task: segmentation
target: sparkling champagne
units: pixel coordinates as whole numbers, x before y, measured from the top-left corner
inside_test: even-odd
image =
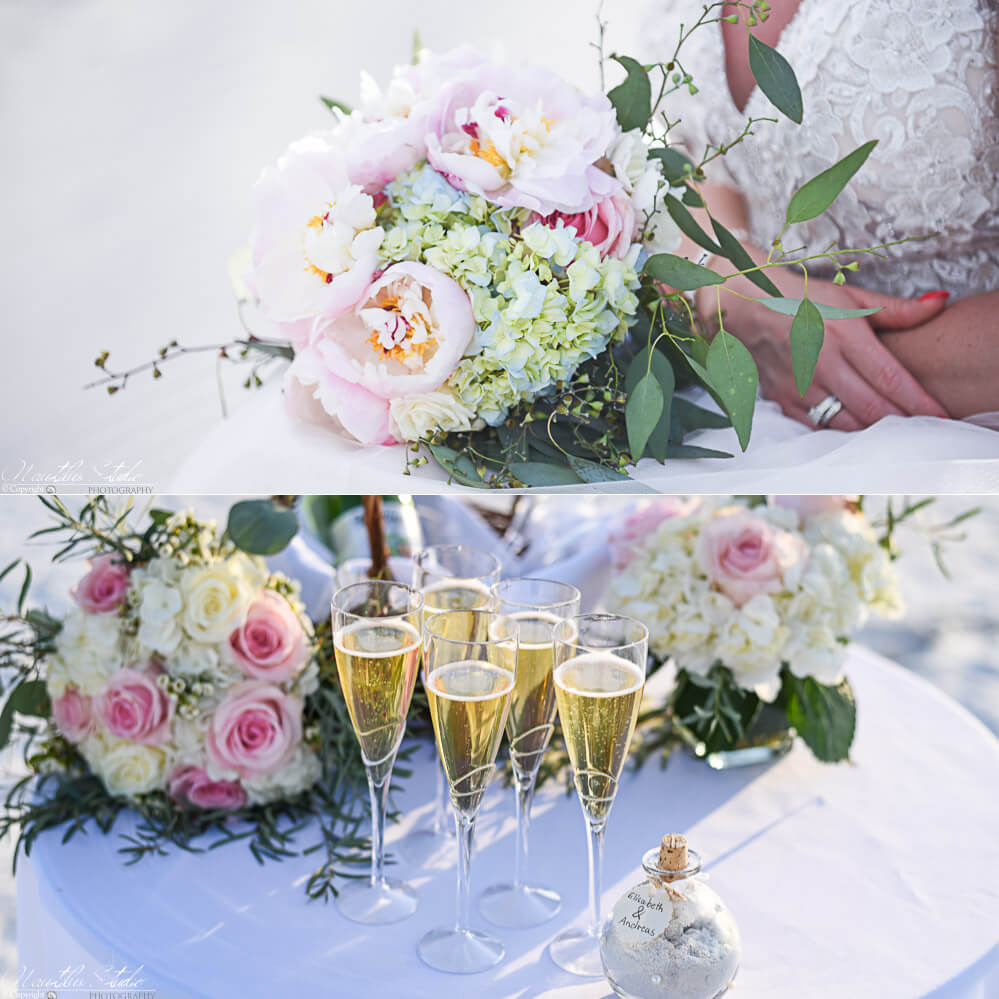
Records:
[[[424,624],[437,611],[463,611],[486,610],[492,606],[492,596],[489,589],[485,584],[469,579],[456,580],[452,579],[431,584],[423,588],[424,600]],[[468,614],[448,614],[442,636],[451,640],[466,642],[483,640],[487,636],[475,633],[477,627],[481,625],[482,615]]]
[[[588,652],[561,663],[554,671],[555,690],[564,737],[582,803],[591,819],[598,821],[605,818],[611,807],[636,722],[644,685],[644,672],[632,662],[610,653]]]
[[[514,684],[514,671],[484,661],[464,660],[441,665],[430,673],[426,685],[438,750],[448,782],[452,802],[458,811],[468,816],[475,816],[492,772],[506,721]]]
[[[414,688],[420,653],[420,636],[416,627],[400,619],[363,619],[339,630],[334,637],[334,649],[342,690],[365,763],[371,766],[390,767],[403,736],[406,718]]]

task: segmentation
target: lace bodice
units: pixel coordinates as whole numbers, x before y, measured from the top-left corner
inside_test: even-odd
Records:
[[[912,236],[932,237],[889,249],[883,259],[865,257],[853,281],[876,290],[907,297],[940,287],[959,297],[999,288],[999,85],[995,53],[999,0],[958,0],[935,5],[916,0],[803,0],[777,45],[794,69],[803,92],[804,118],[800,127],[777,113],[757,88],[741,113],[734,105],[727,86],[720,26],[712,23],[696,30],[680,52],[701,91],[696,97],[671,95],[668,117],[684,119],[673,133],[698,157],[706,144],[733,140],[749,116],[778,117],[778,124],[759,123],[752,136],[726,154],[717,177],[736,185],[747,198],[753,242],[767,247],[783,225],[784,211],[794,189],[872,137],[880,140],[869,160],[825,215],[791,229],[783,245],[817,251],[829,246],[864,247]],[[698,0],[653,0],[647,9],[640,48],[649,60],[669,57],[682,22],[691,25],[704,8]]]

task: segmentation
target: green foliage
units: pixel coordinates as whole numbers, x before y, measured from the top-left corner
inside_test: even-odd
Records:
[[[320,102],[330,111],[338,111],[346,115],[350,114],[352,109],[345,103],[336,99],[321,95],[319,97]]]
[[[864,317],[881,311],[881,307],[873,308],[844,308],[825,305],[817,302],[811,302],[823,320],[829,320]],[[787,316],[795,316],[803,299],[795,298],[774,297],[758,299],[758,303],[775,312]]]
[[[800,396],[804,396],[811,384],[824,338],[824,324],[821,314],[810,300],[803,298],[793,320],[790,332],[790,345],[795,382]]]
[[[629,449],[636,462],[641,458],[650,437],[664,411],[664,396],[658,380],[650,369],[639,380],[633,391],[629,394],[625,412]]]
[[[610,56],[625,69],[627,75],[624,81],[608,93],[608,97],[615,109],[619,124],[624,131],[635,129],[644,130],[648,124],[652,113],[651,96],[651,84],[647,73],[641,64],[630,56]]]
[[[832,166],[807,182],[793,196],[786,211],[786,221],[789,225],[813,219],[828,209],[852,178],[863,165],[877,144],[877,140],[871,140],[852,152]]]
[[[751,353],[738,339],[724,330],[720,330],[712,342],[708,352],[705,368],[708,382],[717,393],[723,407],[730,416],[743,451],[748,446],[751,430],[758,384],[758,371]]]
[[[227,527],[227,535],[239,549],[250,554],[268,556],[276,554],[284,549],[298,532],[298,519],[294,509],[273,499],[243,500],[233,505],[229,512]]]
[[[785,702],[788,720],[818,759],[823,762],[837,762],[848,759],[856,728],[856,705],[852,689],[847,678],[834,686],[820,684],[813,677],[797,678],[785,668],[783,672],[782,698]]]
[[[661,282],[671,288],[683,291],[690,291],[705,286],[723,284],[724,278],[713,271],[677,255],[665,253],[650,256],[644,266],[643,273],[656,281]]]
[[[665,461],[671,439],[671,422],[676,381],[673,369],[665,355],[651,344],[637,353],[628,368],[626,383],[630,405],[640,381],[647,374],[655,380],[659,387],[663,401],[659,417],[648,434],[646,447],[649,454],[659,462]],[[633,459],[637,462],[646,450],[637,451],[628,438]]]
[[[764,94],[775,107],[789,118],[798,124],[802,121],[803,109],[801,92],[794,72],[787,60],[775,49],[752,34],[748,32],[748,47],[750,68],[754,78]]]
[[[703,744],[707,753],[732,748],[738,744],[760,710],[761,702],[755,693],[740,688],[736,683],[730,670],[716,663],[705,677],[681,670],[678,675],[676,688],[671,700],[673,718]]]
[[[732,262],[738,270],[746,272],[745,277],[769,295],[778,296],[780,291],[764,271],[758,269],[756,264],[734,235],[716,219],[712,219],[712,227],[721,248],[721,255]]]

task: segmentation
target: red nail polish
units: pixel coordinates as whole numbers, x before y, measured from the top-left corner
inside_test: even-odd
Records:
[[[945,301],[950,297],[950,292],[943,290],[934,290],[926,293],[919,297],[918,302],[927,302],[940,300]]]

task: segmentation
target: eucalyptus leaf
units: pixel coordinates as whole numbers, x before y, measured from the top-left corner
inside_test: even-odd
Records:
[[[38,680],[25,680],[12,690],[9,696],[9,700],[17,712],[26,715],[38,717],[46,717],[50,715],[51,709],[45,681],[38,678]]]
[[[659,281],[674,289],[687,291],[710,285],[716,285],[724,283],[724,278],[713,271],[677,255],[665,253],[649,256],[642,271],[654,280]]]
[[[780,291],[764,271],[753,270],[757,265],[748,252],[734,235],[716,219],[712,219],[712,226],[720,247],[721,253],[740,270],[749,271],[744,276],[769,295],[780,296]]]
[[[683,203],[691,207],[699,208],[704,207],[704,202],[699,193],[689,184],[685,184],[682,199]]]
[[[598,482],[602,483],[618,481],[630,481],[630,477],[626,474],[616,470],[570,454],[567,460],[569,466],[581,481],[589,483]]]
[[[693,162],[686,156],[673,147],[664,146],[652,148],[649,152],[649,158],[659,159],[662,164],[664,178],[674,185],[681,181],[686,177],[693,174],[695,168]]]
[[[675,387],[675,374],[668,358],[657,348],[647,346],[637,353],[629,366],[626,376],[626,390],[630,394],[644,375],[650,370],[658,382],[663,394],[663,406],[661,415],[650,435],[646,446],[649,454],[660,463],[666,460],[671,431],[672,400]]]
[[[758,371],[752,355],[740,341],[725,330],[719,330],[710,346],[705,367],[710,380],[732,422],[743,451],[748,446],[758,385]]]
[[[444,470],[448,472],[449,476],[460,484],[477,488],[484,488],[486,484],[478,472],[474,464],[468,456],[460,453],[449,447],[437,444],[429,444],[429,449],[433,457]]]
[[[817,302],[811,302],[824,320],[831,320],[862,317],[874,314],[881,311],[883,307],[851,309],[825,305]],[[775,312],[787,316],[795,316],[803,299],[797,298],[791,298],[777,297],[758,299],[758,303]]]
[[[683,233],[694,242],[712,254],[723,254],[722,248],[712,240],[697,222],[683,203],[671,194],[667,194],[664,200],[668,213]]]
[[[730,458],[734,457],[731,453],[719,450],[701,447],[694,445],[678,444],[672,443],[667,449],[667,457],[678,459],[719,458]]]
[[[577,484],[581,481],[578,475],[569,467],[539,462],[512,462],[509,466],[510,472],[526,485],[535,487],[554,486]]]
[[[270,499],[257,499],[238,502],[229,510],[227,529],[228,536],[238,548],[247,553],[265,556],[273,555],[283,550],[297,534],[299,524],[294,510],[276,503]]]
[[[838,762],[848,758],[856,727],[856,704],[852,689],[845,678],[835,686],[821,685],[811,677],[801,679],[785,671],[784,680],[788,719],[819,761],[826,762]]]
[[[824,339],[824,325],[822,317],[815,305],[805,297],[801,302],[793,320],[790,332],[790,346],[795,383],[800,396],[803,397],[811,385]]]
[[[877,140],[871,140],[852,152],[832,166],[805,183],[792,197],[787,209],[786,220],[788,224],[799,223],[817,217],[829,207],[865,162],[877,144]]]
[[[627,74],[626,79],[619,85],[611,90],[607,95],[615,109],[618,121],[623,131],[638,129],[644,131],[652,115],[651,83],[647,73],[641,64],[630,56],[610,56],[625,69]]]
[[[665,401],[662,389],[654,373],[648,371],[639,381],[633,391],[629,394],[625,409],[625,419],[629,449],[633,462],[637,463],[643,456],[650,436],[658,423],[663,412]]]
[[[723,429],[731,426],[731,421],[725,414],[717,413],[699,406],[681,397],[676,397],[672,402],[673,418],[681,423],[688,430],[707,429]]]
[[[774,106],[789,118],[799,124],[802,122],[803,108],[801,92],[793,69],[787,61],[777,50],[750,33],[748,39],[749,64],[754,78],[763,93]]]

